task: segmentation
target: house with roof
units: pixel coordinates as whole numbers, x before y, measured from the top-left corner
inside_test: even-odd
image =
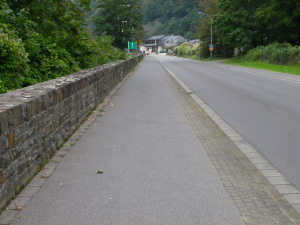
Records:
[[[156,52],[158,53],[167,49],[168,48],[179,45],[187,41],[181,36],[179,35],[157,35],[159,36],[154,36],[146,40],[144,47],[146,50],[147,51],[152,52]]]
[[[175,46],[181,45],[183,43],[187,41],[181,36],[179,35],[176,36],[172,35],[171,36],[167,36],[163,37],[161,41],[162,41],[162,46],[165,48],[169,48]]]

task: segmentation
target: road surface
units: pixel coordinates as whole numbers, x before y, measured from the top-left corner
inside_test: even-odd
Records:
[[[292,183],[300,189],[300,81],[300,77],[272,72],[239,68],[234,66],[226,66],[221,64],[208,62],[200,62],[176,57],[164,56],[158,56],[159,60],[175,74],[194,92],[199,96],[216,112],[253,146],[275,167]]]

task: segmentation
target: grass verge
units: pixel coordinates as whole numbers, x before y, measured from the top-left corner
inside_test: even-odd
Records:
[[[202,61],[212,61],[221,60],[228,64],[247,67],[261,69],[278,72],[286,73],[296,75],[300,75],[300,65],[286,65],[270,64],[265,62],[261,62],[255,61],[254,62],[248,61],[242,61],[241,59],[237,58],[217,58],[209,59],[211,58],[203,59],[199,60],[198,56],[179,56],[179,57]]]
[[[300,65],[283,65],[271,64],[263,62],[257,62],[241,61],[234,59],[229,59],[231,60],[227,60],[226,63],[234,65],[248,67],[252,68],[268,70],[272,71],[285,73],[297,75],[300,75]]]
[[[183,56],[178,56],[177,54],[177,57],[180,57],[189,59],[201,61],[206,62],[212,61],[227,60],[228,58],[219,57],[207,58],[203,58],[199,59],[199,56],[195,55]]]

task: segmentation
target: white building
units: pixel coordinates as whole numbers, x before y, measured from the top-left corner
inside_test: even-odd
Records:
[[[165,35],[161,35],[157,36],[154,36],[148,39],[147,40],[143,47],[144,47],[143,49],[144,51],[153,52],[158,52],[158,53],[167,49],[168,48],[175,46],[180,45],[186,41],[182,36],[176,35],[178,36],[170,35],[171,36]]]

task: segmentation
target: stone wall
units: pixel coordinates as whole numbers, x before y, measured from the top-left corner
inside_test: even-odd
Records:
[[[82,71],[74,74],[21,89],[8,93],[0,95],[0,210],[9,202],[43,165],[75,130],[91,112],[124,77],[142,60],[142,56],[125,61],[121,61]]]

